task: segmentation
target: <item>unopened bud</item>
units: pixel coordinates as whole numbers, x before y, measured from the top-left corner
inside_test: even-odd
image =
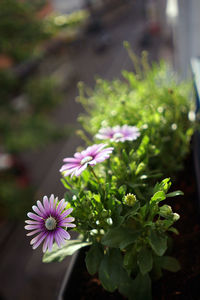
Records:
[[[174,213],[173,216],[173,221],[178,221],[180,217],[180,215],[176,213]]]
[[[113,223],[112,218],[108,218],[107,221],[108,225],[112,225]]]
[[[159,214],[163,217],[167,217],[171,215],[172,214],[172,210],[171,206],[167,205],[162,205],[164,206],[160,207]]]
[[[105,218],[109,216],[109,212],[106,210],[104,208],[101,214],[102,218]]]
[[[135,204],[136,200],[136,196],[133,194],[130,193],[126,195],[124,200],[125,204],[129,206],[133,206]]]

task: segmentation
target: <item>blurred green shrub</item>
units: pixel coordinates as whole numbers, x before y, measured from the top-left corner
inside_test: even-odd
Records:
[[[3,153],[8,153],[17,157],[24,151],[41,147],[46,147],[48,143],[68,135],[68,130],[64,127],[58,126],[50,117],[51,110],[62,101],[63,95],[60,86],[55,77],[37,77],[29,79],[22,83],[18,81],[10,71],[0,71],[0,117],[0,162]],[[14,165],[5,170],[1,170],[1,162],[0,164],[0,217],[5,217],[15,219],[24,217],[24,213],[30,206],[34,192],[29,182],[22,184],[26,176],[21,170],[22,174],[18,174],[19,172]]]
[[[44,26],[44,21],[36,18],[35,6],[27,2],[28,1],[23,2],[16,0],[1,0],[0,3],[0,53],[6,54],[12,57],[14,61],[19,62],[28,58],[34,54],[36,54],[35,46],[41,41],[49,37],[49,34],[45,31]]]
[[[76,28],[80,26],[86,22],[89,17],[89,12],[86,10],[82,9],[82,10],[75,11],[69,14],[62,14],[64,15],[55,14],[55,13],[48,16],[47,17],[45,20],[45,24],[44,24],[46,31],[52,34],[56,34],[61,31],[64,30],[70,30]]]

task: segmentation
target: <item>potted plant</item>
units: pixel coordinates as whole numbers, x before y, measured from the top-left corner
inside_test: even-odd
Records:
[[[63,260],[67,255],[71,255],[80,248],[88,246],[85,259],[88,272],[92,275],[97,274],[102,286],[109,292],[119,291],[123,296],[129,299],[145,300],[152,299],[152,282],[161,278],[163,270],[175,272],[180,269],[179,262],[171,254],[172,237],[179,233],[173,224],[181,218],[172,208],[170,198],[184,194],[179,190],[174,191],[170,189],[171,183],[169,176],[174,180],[178,171],[183,167],[183,160],[189,151],[190,141],[194,128],[194,123],[187,119],[190,108],[188,98],[190,87],[185,83],[181,83],[163,63],[150,68],[145,52],[142,57],[141,64],[137,60],[126,43],[130,55],[134,62],[137,73],[123,71],[126,81],[116,80],[109,82],[98,78],[94,91],[86,94],[81,83],[79,99],[88,113],[79,117],[79,119],[87,133],[79,132],[89,146],[84,150],[80,148],[71,158],[64,158],[64,163],[60,170],[62,176],[61,180],[66,189],[65,199],[59,200],[52,195],[49,199],[45,196],[42,204],[39,200],[33,208],[35,213],[29,213],[25,228],[30,231],[27,235],[38,234],[30,241],[35,250],[43,241],[44,262],[59,261]],[[74,227],[80,235],[78,239],[65,242],[70,236],[65,227]],[[68,216],[73,210],[73,217]]]

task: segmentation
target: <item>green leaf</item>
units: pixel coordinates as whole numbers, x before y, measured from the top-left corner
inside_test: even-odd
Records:
[[[167,256],[163,256],[165,257],[160,257],[159,259],[159,263],[161,267],[162,268],[172,272],[176,272],[180,270],[181,267],[180,266],[179,262],[173,257]]]
[[[121,196],[122,197],[126,194],[127,186],[125,185],[121,185],[118,190],[118,192]]]
[[[172,227],[171,227],[167,230],[170,231],[177,235],[179,234],[179,232],[176,228]]]
[[[122,288],[124,292],[128,287],[127,288],[127,283],[131,280],[128,275],[126,271],[123,267],[123,259],[121,253],[119,249],[110,249],[109,251],[104,257],[100,265],[99,272],[99,278],[104,288],[109,291],[112,292],[117,288]]]
[[[184,194],[182,191],[179,190],[166,194],[166,197],[173,197],[181,195],[185,195]]]
[[[129,245],[135,242],[135,240],[139,237],[140,233],[140,231],[137,231],[122,227],[118,227],[109,230],[102,239],[102,244],[110,247],[123,249]]]
[[[166,197],[166,196],[164,192],[163,191],[159,191],[155,193],[152,197],[150,201],[150,203],[155,202],[159,202],[167,198]]]
[[[164,178],[166,179],[162,180],[161,184],[160,182],[160,187],[165,191],[163,192],[167,192],[171,185],[171,183],[170,178]]]
[[[137,264],[137,253],[135,249],[131,248],[131,249],[125,252],[123,262],[124,266],[127,270],[131,270],[132,271],[138,267]]]
[[[145,165],[142,161],[137,167],[136,171],[135,172],[136,176],[137,175],[144,170],[146,166]]]
[[[122,156],[125,163],[128,164],[129,162],[129,156],[127,154],[125,149],[122,149]]]
[[[109,257],[107,256],[105,256],[102,261],[100,265],[99,272],[99,278],[103,287],[107,290],[111,292],[116,291],[114,290],[118,287],[117,286],[113,281],[112,283],[111,276],[111,272],[109,264]]]
[[[155,193],[161,190],[165,192],[166,193],[170,187],[171,185],[170,178],[166,178],[160,183],[156,183],[155,188],[154,186],[153,192]]]
[[[136,215],[140,207],[140,204],[138,200],[131,209],[125,216],[125,217],[129,216],[133,216]]]
[[[158,256],[162,256],[165,252],[167,248],[167,235],[162,234],[154,230],[150,230],[149,241],[149,243],[152,248]]]
[[[138,264],[140,269],[140,273],[141,271],[142,275],[144,275],[149,272],[151,271],[153,263],[152,255],[152,251],[150,249],[146,248],[142,248],[138,255]]]
[[[78,240],[73,240],[67,241],[67,244],[61,248],[57,248],[59,247],[55,244],[54,243],[53,248],[51,252],[46,252],[43,257],[43,262],[46,263],[56,261],[60,262],[61,261],[67,256],[69,256],[73,254],[78,250],[83,247],[89,246],[91,243],[81,241],[83,240],[76,239]]]
[[[99,248],[99,245],[93,245],[89,248],[91,249],[86,253],[86,257],[85,260],[88,272],[92,275],[93,275],[97,272],[100,265],[102,258],[103,260],[104,255],[102,250],[100,246]]]
[[[71,190],[71,186],[67,183],[65,179],[62,178],[60,179],[63,185],[66,189]]]
[[[150,300],[152,299],[151,292],[151,280],[148,274],[144,275],[143,275],[140,273],[139,273],[133,283],[133,290],[132,294],[129,298],[129,299],[134,300]]]

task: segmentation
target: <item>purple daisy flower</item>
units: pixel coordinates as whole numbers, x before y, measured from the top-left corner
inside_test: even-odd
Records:
[[[35,204],[32,208],[35,213],[30,212],[27,214],[30,219],[25,221],[28,225],[24,226],[26,230],[32,230],[26,235],[29,236],[37,234],[31,241],[30,243],[35,250],[44,240],[43,249],[44,253],[47,249],[51,252],[54,240],[54,238],[59,248],[66,243],[64,241],[70,239],[70,234],[66,231],[66,227],[75,227],[75,224],[71,224],[75,219],[72,217],[66,217],[71,213],[74,208],[65,209],[67,205],[67,201],[66,203],[64,198],[60,201],[52,194],[48,200],[47,196],[43,196],[43,205],[38,199],[37,203],[37,207]]]
[[[108,159],[114,148],[113,147],[105,148],[108,144],[93,144],[95,145],[89,147],[83,151],[79,153],[79,152],[75,153],[73,158],[66,158],[62,160],[67,163],[65,164],[64,164],[60,170],[60,172],[64,172],[64,176],[67,176],[71,174],[71,177],[75,176],[79,176],[87,167],[88,165],[93,166],[97,164],[98,163],[102,162],[107,159]]]
[[[138,128],[134,126],[130,126],[126,125],[120,126],[119,125],[114,127],[101,128],[96,136],[96,138],[101,139],[110,139],[110,141],[114,142],[118,142],[131,141],[136,140],[140,135],[139,129]]]

